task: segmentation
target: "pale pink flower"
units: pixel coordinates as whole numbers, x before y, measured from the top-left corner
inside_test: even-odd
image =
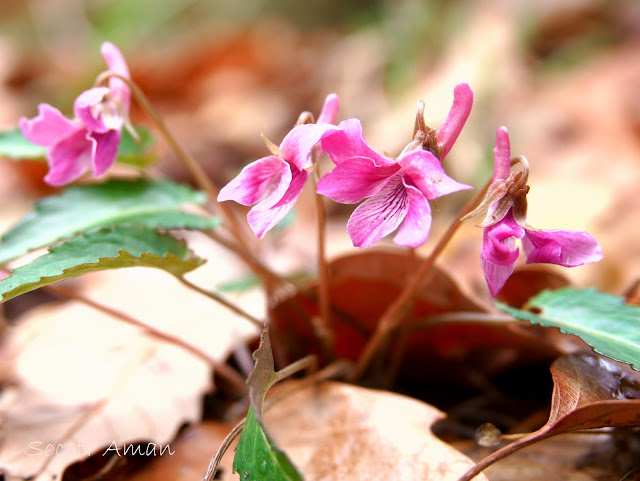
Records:
[[[33,143],[47,148],[49,171],[45,178],[46,183],[57,186],[70,183],[88,170],[92,169],[95,177],[103,175],[115,162],[123,126],[127,120],[131,95],[129,87],[121,79],[111,78],[108,87],[98,87],[87,90],[78,96],[74,104],[75,119],[71,120],[63,116],[59,110],[47,104],[39,104],[39,115],[31,119],[21,118],[19,124],[21,130],[26,139]],[[128,78],[129,72],[123,57],[117,48],[109,42],[105,42],[100,49],[109,70]]]
[[[257,237],[263,238],[266,233],[285,217],[297,200],[309,175],[308,169],[312,167],[312,150],[328,132],[334,131],[337,127],[333,124],[337,116],[339,100],[336,94],[330,94],[326,99],[317,123],[297,125],[286,135],[276,152],[271,155],[259,159],[248,165],[220,191],[217,201],[233,200],[243,205],[253,205],[247,216],[249,225]]]
[[[361,123],[356,119],[345,120],[339,124],[339,130],[332,132],[322,140],[322,147],[337,166],[319,181],[317,191],[339,203],[352,204],[367,198],[353,213],[348,222],[347,229],[354,246],[362,248],[370,246],[402,225],[393,240],[396,245],[418,247],[427,240],[432,220],[431,211],[428,201],[461,190],[473,188],[457,182],[446,175],[440,162],[451,149],[469,115],[473,98],[472,92],[467,84],[458,84],[454,91],[454,103],[445,121],[437,132],[436,145],[428,145],[428,133],[419,131],[415,141],[408,146],[397,159],[391,159],[378,153],[367,144],[363,137]],[[430,147],[432,151],[423,149]]]
[[[526,170],[516,176],[510,174],[510,146],[507,128],[501,127],[497,132],[494,153],[494,170],[493,183],[482,206],[470,215],[480,214],[480,209],[487,208],[487,214],[482,224],[484,232],[481,258],[483,271],[489,290],[494,297],[498,294],[514,270],[514,264],[519,255],[519,250],[515,245],[515,239],[521,239],[523,249],[527,263],[549,263],[572,267],[599,261],[603,257],[601,248],[595,239],[585,231],[546,230],[536,229],[526,224],[526,195],[528,191]]]

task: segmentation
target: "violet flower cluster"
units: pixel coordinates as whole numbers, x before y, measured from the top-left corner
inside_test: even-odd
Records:
[[[296,125],[278,148],[273,147],[273,155],[258,160],[249,165],[219,193],[218,201],[233,200],[244,205],[254,205],[248,214],[248,221],[255,234],[261,238],[289,212],[300,194],[314,164],[313,151],[320,149],[327,153],[336,166],[317,183],[317,192],[339,203],[350,204],[362,202],[353,212],[347,224],[347,231],[354,245],[360,248],[368,247],[397,230],[392,242],[401,246],[418,247],[425,243],[429,234],[432,219],[429,201],[451,193],[472,188],[447,176],[441,164],[458,137],[471,111],[473,95],[469,86],[463,83],[455,86],[453,106],[438,131],[422,126],[396,160],[382,155],[369,146],[364,139],[359,119],[348,119],[334,126],[338,108],[338,98],[333,94],[328,96],[317,124]],[[514,239],[521,239],[527,263],[550,263],[571,267],[598,261],[602,258],[602,251],[595,239],[586,232],[535,229],[526,223],[527,168],[517,175],[510,174],[511,161],[508,134],[504,127],[497,132],[493,182],[483,203],[467,217],[486,211],[486,217],[481,226],[485,228],[481,257],[482,268],[491,294],[496,297],[512,273],[519,252]]]
[[[231,200],[251,207],[247,216],[249,225],[257,237],[261,238],[285,217],[299,197],[321,150],[327,154],[336,166],[317,182],[317,193],[343,204],[360,203],[347,222],[347,230],[354,246],[365,249],[396,230],[393,243],[414,248],[426,243],[432,223],[429,201],[455,192],[472,188],[447,176],[441,164],[454,145],[471,111],[474,96],[467,83],[455,86],[453,106],[438,130],[426,127],[420,105],[414,138],[395,160],[383,155],[367,145],[359,119],[349,119],[335,125],[340,101],[334,93],[327,97],[317,122],[313,122],[308,114],[286,135],[279,146],[266,142],[271,154],[248,165],[220,191],[217,201]],[[124,79],[129,79],[129,69],[119,50],[112,43],[104,42],[101,52],[110,71],[118,75],[110,77],[108,85],[91,88],[78,96],[74,104],[74,119],[68,119],[48,103],[39,105],[39,115],[32,119],[22,118],[19,124],[24,137],[33,143],[47,148],[49,170],[44,181],[56,186],[70,183],[90,169],[96,178],[102,175],[115,163],[123,127],[129,126],[128,116],[132,93]],[[496,297],[512,273],[519,253],[514,241],[520,238],[527,263],[551,263],[571,268],[602,259],[601,248],[592,236],[583,231],[543,230],[530,227],[526,221],[526,204],[528,165],[525,158],[516,158],[524,168],[520,173],[511,174],[510,146],[506,127],[497,131],[493,180],[483,203],[468,216],[485,213],[481,264],[490,292]]]
[[[127,84],[118,78],[113,77],[109,80],[108,87],[95,87],[84,92],[77,97],[74,104],[74,119],[70,120],[63,116],[58,109],[47,104],[39,104],[39,115],[32,119],[21,118],[19,124],[21,130],[25,138],[36,145],[46,147],[49,171],[44,180],[51,185],[58,186],[70,183],[89,170],[93,170],[95,178],[103,175],[115,162],[123,126],[128,121],[131,93]],[[118,49],[111,43],[105,42],[100,49],[109,70],[129,79],[129,72],[126,62]]]

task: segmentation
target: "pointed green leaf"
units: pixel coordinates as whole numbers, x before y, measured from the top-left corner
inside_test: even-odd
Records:
[[[534,324],[559,328],[563,332],[576,335],[592,347],[597,352],[618,361],[628,363],[636,370],[640,370],[640,306],[626,305],[623,298],[599,292],[594,288],[584,289],[563,288],[553,291],[544,291],[530,299],[527,304],[528,310],[520,310],[498,303],[498,307],[519,319],[526,320]]]
[[[248,379],[250,403],[250,408],[236,450],[233,463],[233,471],[240,473],[240,480],[253,481],[272,480],[270,481],[302,481],[302,477],[283,451],[278,447],[268,431],[263,419],[262,412],[264,399],[267,392],[279,379],[274,369],[274,364],[268,330],[265,326],[258,349],[253,354],[255,365]]]
[[[280,450],[270,436],[263,424],[257,420],[253,407],[250,407],[236,450],[233,465],[234,472],[238,472],[241,480],[252,481],[302,481],[301,475],[291,463],[284,452]]]
[[[149,228],[141,226],[128,226],[103,227],[86,233],[50,248],[48,253],[15,270],[10,276],[0,282],[0,293],[3,302],[24,293],[61,280],[101,270],[128,267],[153,267],[162,269],[176,276],[180,276],[196,268],[204,262],[201,258],[196,257],[187,249],[186,245],[169,234],[157,232]]]
[[[203,217],[181,211],[180,207],[185,203],[202,204],[205,199],[204,195],[185,186],[166,181],[156,182],[140,179],[136,180],[111,180],[104,183],[70,187],[59,195],[48,197],[37,203],[35,210],[24,217],[0,239],[0,265],[30,251],[95,227],[125,223],[143,225],[154,228],[167,228],[203,229],[214,228],[217,224],[217,219],[209,217]]]
[[[127,129],[123,129],[117,156],[117,162],[134,166],[140,168],[149,166],[155,161],[156,156],[148,152],[154,143],[154,138],[149,130],[140,126],[133,127],[141,140],[139,142],[134,139]],[[26,139],[19,128],[12,129],[0,132],[0,157],[8,158],[15,161],[24,160],[45,160],[47,149],[43,147],[33,144]]]

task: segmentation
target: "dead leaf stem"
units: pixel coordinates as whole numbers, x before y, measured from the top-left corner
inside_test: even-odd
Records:
[[[215,292],[205,289],[189,281],[182,276],[175,276],[185,286],[215,301],[233,312],[249,321],[253,324],[262,329],[264,323],[249,313],[233,303],[229,301],[219,294]]]

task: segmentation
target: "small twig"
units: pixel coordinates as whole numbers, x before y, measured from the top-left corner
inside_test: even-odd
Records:
[[[233,303],[227,300],[218,293],[205,289],[189,281],[182,276],[175,276],[179,281],[187,287],[196,291],[211,299],[225,307],[231,311],[249,321],[261,329],[263,328],[264,323],[249,313]]]
[[[52,293],[61,297],[74,300],[112,317],[120,321],[134,326],[142,330],[144,334],[154,338],[177,346],[199,358],[209,364],[215,372],[217,374],[228,382],[236,389],[243,394],[248,393],[248,389],[245,383],[245,379],[233,369],[225,364],[218,361],[212,357],[205,351],[197,347],[174,335],[159,330],[143,322],[136,319],[129,315],[97,302],[73,290],[58,286],[52,285],[48,285],[43,288]]]
[[[382,315],[377,325],[375,332],[366,345],[357,362],[352,381],[356,381],[362,376],[380,347],[384,345],[391,331],[395,330],[402,319],[413,305],[413,300],[422,282],[431,271],[432,267],[437,259],[462,223],[461,219],[474,209],[482,200],[492,181],[491,178],[467,204],[462,211],[451,224],[430,255],[422,263],[409,279],[404,289]]]

